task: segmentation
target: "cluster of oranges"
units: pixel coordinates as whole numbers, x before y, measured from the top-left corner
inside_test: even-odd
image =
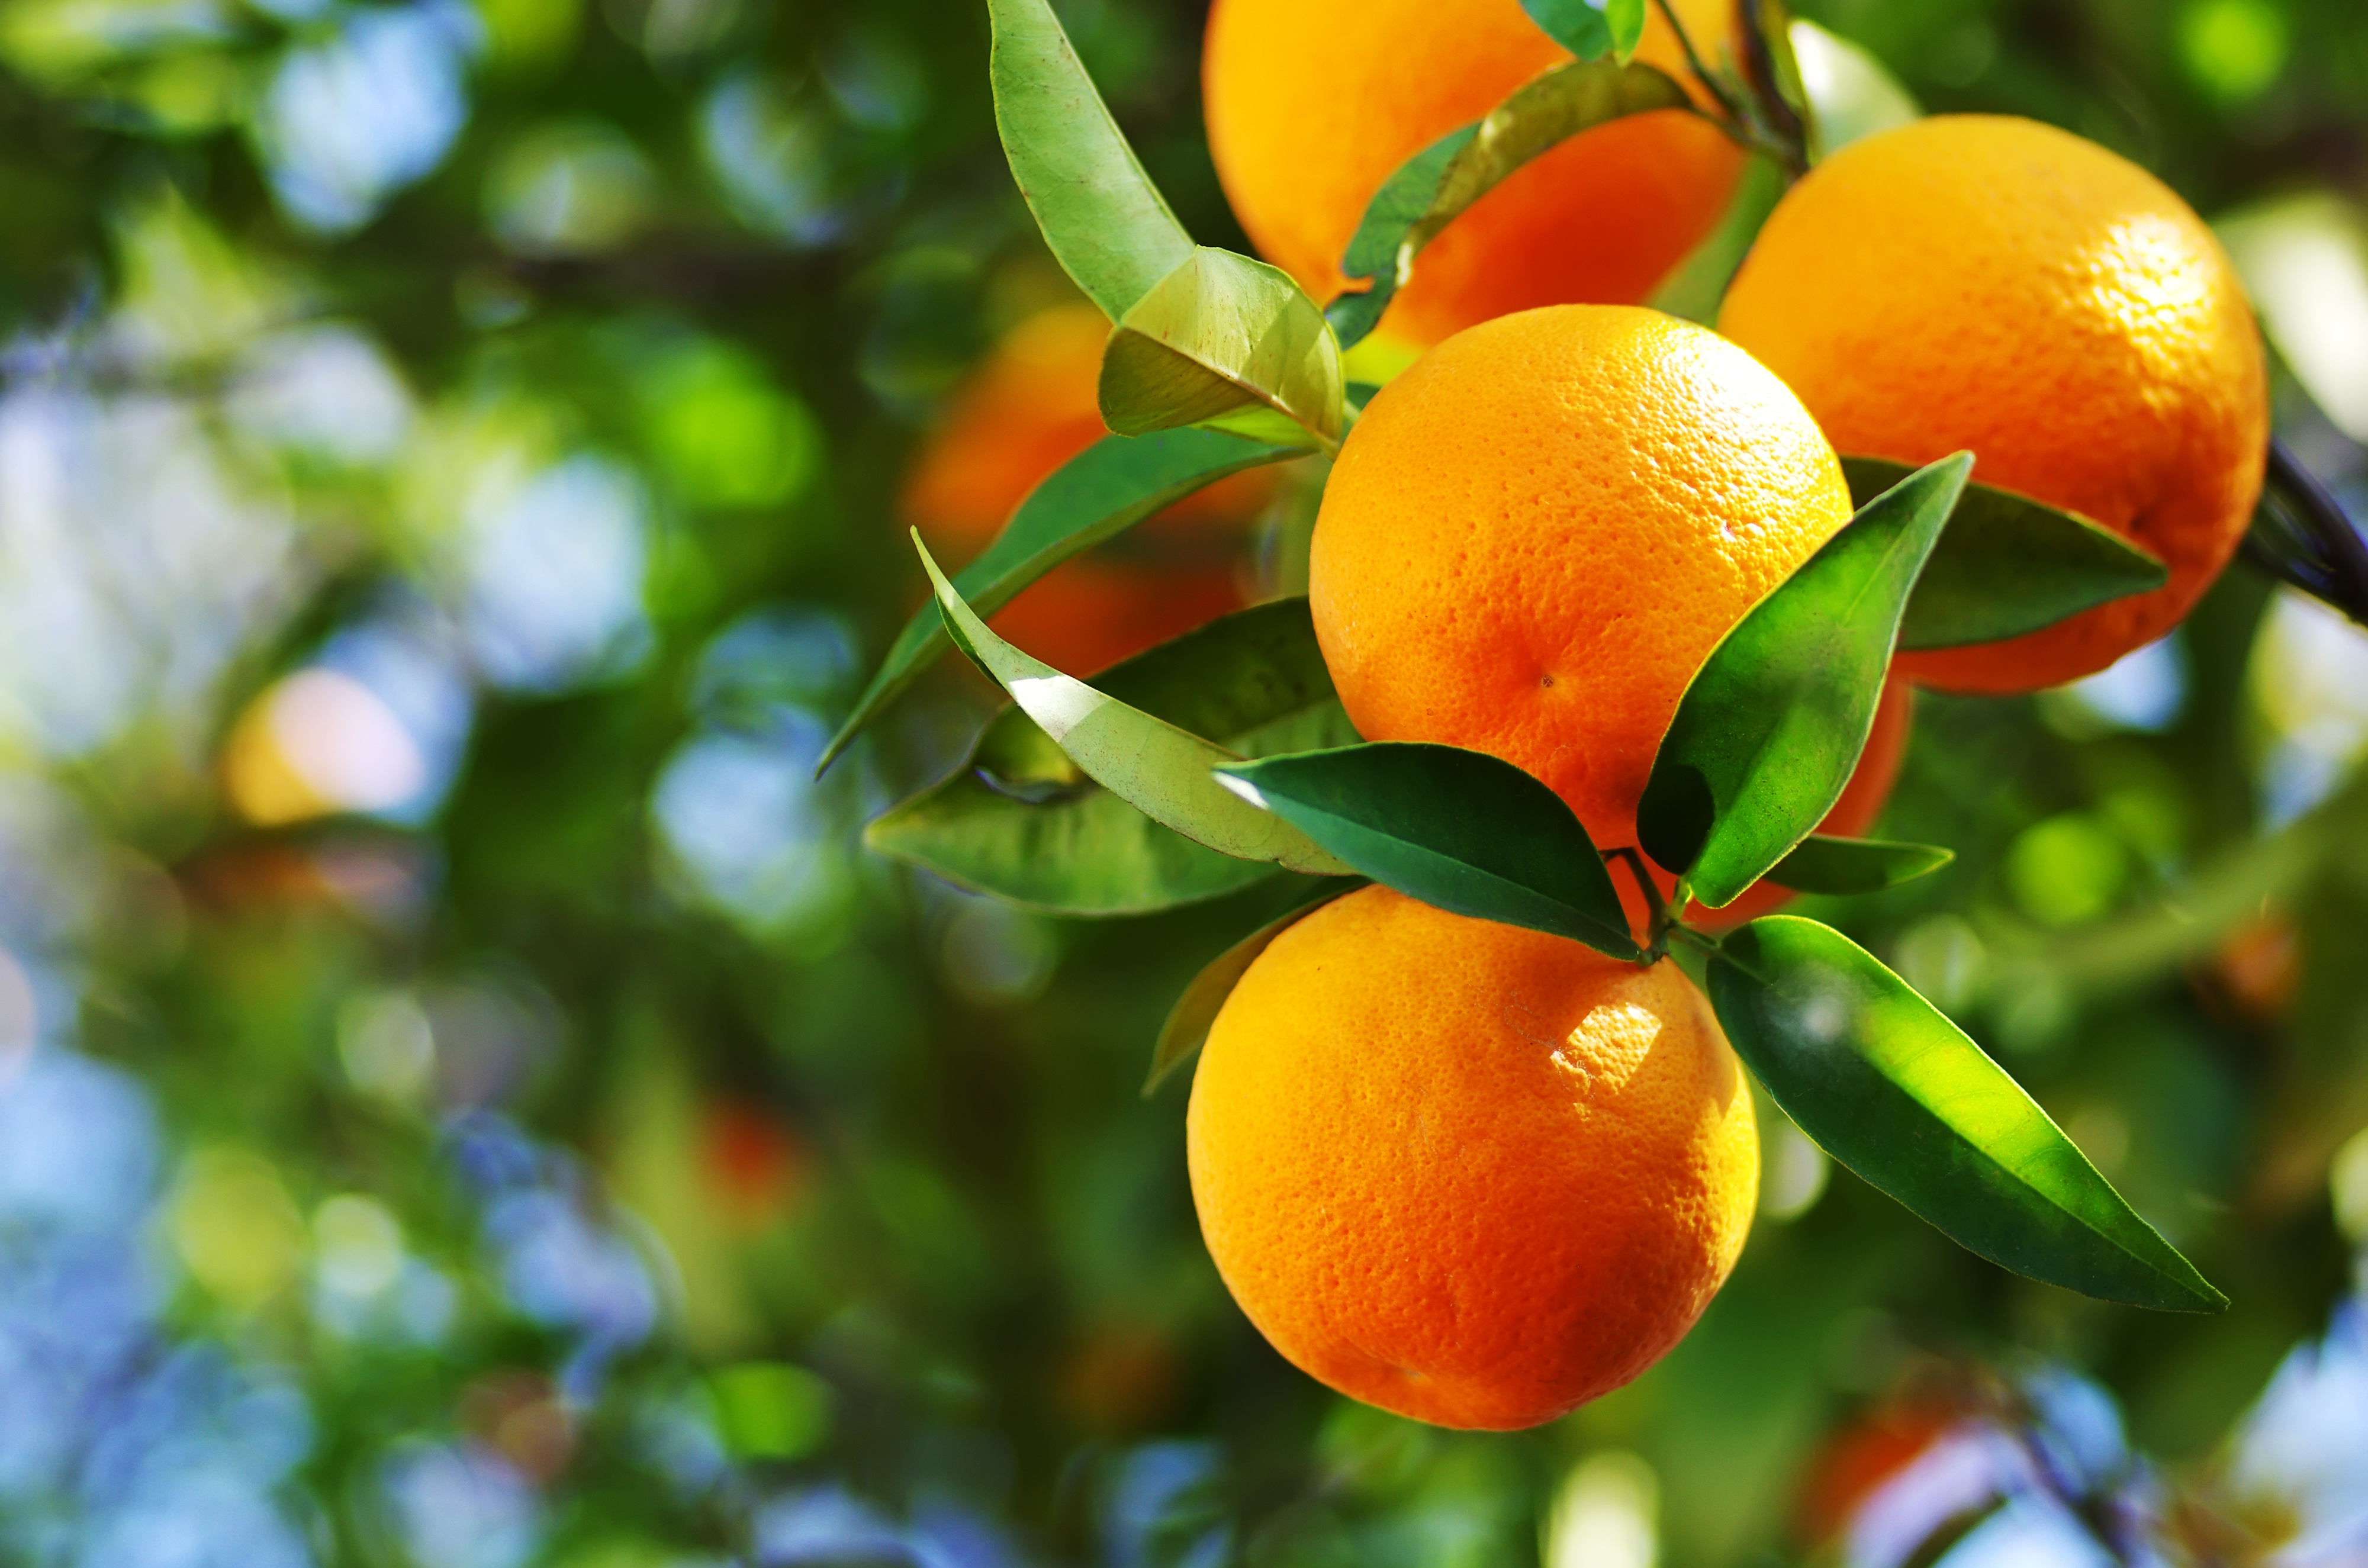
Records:
[[[1311,547],[1310,607],[1338,697],[1366,739],[1441,742],[1494,753],[1554,788],[1601,846],[1634,845],[1636,807],[1661,737],[1693,672],[1729,630],[1850,517],[1839,451],[1919,465],[1970,448],[1979,480],[2092,518],[2166,562],[2169,583],[2005,642],[1900,655],[1874,736],[1826,832],[1857,834],[1879,813],[1906,744],[1909,687],[2021,693],[2093,673],[2176,624],[2231,556],[2257,500],[2267,440],[2266,373],[2249,307],[2210,231],[2166,186],[2100,146],[2021,119],[1926,119],[1853,143],[1816,166],[1777,206],[1728,291],[1715,333],[1636,304],[1719,222],[1744,156],[1707,118],[1667,110],[1611,122],[1542,156],[1473,206],[1430,246],[1382,325],[1422,355],[1363,409],[1329,476]],[[1355,1398],[1442,1425],[1509,1429],[1548,1420],[1634,1378],[1684,1335],[1735,1264],[1755,1205],[1759,1153],[1749,1086],[1702,995],[1672,964],[1635,968],[1562,938],[1452,915],[1375,886],[1329,903],[1275,939],[1236,987],[1207,1039],[1188,1114],[1191,1184],[1209,1250],[1242,1308],[1287,1358]],[[1374,189],[1397,164],[1565,57],[1509,0],[1216,0],[1203,62],[1209,138],[1224,187],[1252,240],[1320,300],[1343,287],[1337,263]],[[1673,9],[1699,39],[1724,37],[1724,0],[1683,0]],[[1641,57],[1681,72],[1679,41],[1656,8]],[[1784,896],[1761,887],[1703,921],[1744,919]],[[926,528],[940,484],[927,465],[910,494]],[[1076,324],[1081,386],[1104,328]],[[1075,446],[1099,430],[1079,402]]]

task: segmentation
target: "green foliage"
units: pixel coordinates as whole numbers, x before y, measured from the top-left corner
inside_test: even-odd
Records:
[[[2016,1272],[2097,1297],[2164,1311],[2214,1312],[2227,1300],[2138,1216],[2037,1105],[1965,1035],[1897,976],[1839,932],[1796,916],[1767,916],[1728,936],[1710,962],[1708,993],[1728,1039],[1784,1111],[1829,1154],[1968,1248]]]
[[[1082,290],[1115,322],[1192,256],[1192,242],[1119,131],[1046,0],[988,0],[994,37],[989,67],[999,133],[1016,181],[1054,255]]]
[[[1072,915],[1141,914],[1226,893],[1274,875],[1271,866],[1217,853],[1172,832],[1091,780],[1024,711],[1014,706],[992,721],[962,767],[941,783],[902,803],[871,824],[864,837],[871,846],[1023,907]],[[1346,743],[1356,738],[1332,691],[1304,600],[1290,598],[1239,611],[1104,671],[1094,685],[1110,697],[1194,734],[1212,737],[1230,752],[1251,757]]]
[[[1695,898],[1714,908],[1732,901],[1805,838],[1839,798],[1866,742],[1907,597],[1963,488],[1973,458],[1964,452],[1926,468],[1871,502],[1725,637],[1690,683],[1656,755],[1638,812],[1643,848],[1668,869],[1687,875]]]
[[[1566,936],[1620,959],[1640,957],[1603,859],[1565,801],[1520,768],[1484,753],[1429,744],[1374,743],[1227,767],[1221,772],[1240,795],[1291,824],[1357,871],[1444,910]]]
[[[1341,270],[1350,280],[1370,279],[1365,290],[1343,293],[1326,309],[1344,347],[1360,341],[1377,324],[1394,293],[1411,278],[1415,256],[1457,216],[1529,161],[1574,136],[1623,116],[1671,109],[1692,110],[1691,99],[1675,80],[1650,65],[1603,59],[1561,66],[1526,84],[1480,120],[1442,136],[1395,169],[1372,199],[1344,255]]]
[[[2151,554],[2093,522],[2004,490],[1969,482],[1918,582],[1901,625],[1898,646],[1907,651],[1984,643],[2030,632],[2112,599],[2157,588],[2168,580],[2168,567]],[[1846,455],[1841,461],[1855,504],[1861,507],[1907,477],[1911,466],[1879,459]]]
[[[990,615],[1053,567],[1226,476],[1293,455],[1291,449],[1258,445],[1212,432],[1181,429],[1138,439],[1114,436],[1097,442],[1036,486],[986,551],[956,575],[964,599]],[[926,607],[912,616],[824,753],[816,770],[825,767],[947,647],[941,618]]]
[[[1336,448],[1342,425],[1344,389],[1338,346],[1323,314],[1285,272],[1232,253],[1201,246],[1121,315],[1105,353],[1099,386],[1101,413],[1110,428],[1121,436],[1138,436],[1184,426],[1203,426],[1260,441]]]
[[[1630,60],[1642,39],[1645,17],[1645,0],[1606,0],[1600,6],[1585,0],[1523,0],[1523,8],[1540,27],[1582,62],[1594,62],[1610,52],[1623,65]]]
[[[1878,892],[1910,881],[1942,869],[1954,858],[1952,850],[1934,846],[1812,835],[1802,840],[1768,873],[1767,880],[1781,887],[1807,893],[1854,894]]]
[[[1245,802],[1217,782],[1213,769],[1242,759],[1234,754],[1062,674],[995,636],[939,569],[915,536],[951,637],[1084,772],[1116,796],[1167,827],[1219,853],[1315,874],[1346,874],[1350,869],[1292,827]]]

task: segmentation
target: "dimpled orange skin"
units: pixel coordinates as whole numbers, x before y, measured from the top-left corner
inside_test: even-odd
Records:
[[[1571,59],[1510,0],[1217,0],[1211,11],[1202,60],[1204,107],[1211,150],[1229,201],[1259,252],[1324,301],[1343,288],[1338,265],[1372,195],[1400,164],[1455,127],[1479,119],[1530,78]],[[1676,110],[1620,119],[1573,139],[1528,165],[1456,219],[1421,255],[1412,284],[1392,303],[1381,329],[1416,344],[1429,344],[1480,320],[1551,302],[1639,302],[1720,221],[1744,165],[1742,152],[1708,120]],[[1712,56],[1727,35],[1728,0],[1679,0],[1678,9],[1697,46]],[[1638,58],[1690,81],[1675,35],[1654,7]]]
[[[948,569],[955,569],[988,544],[1031,490],[1064,462],[1108,433],[1098,409],[1096,381],[1110,323],[1093,306],[1081,304],[1042,311],[1012,329],[958,392],[907,475],[900,509]],[[1272,473],[1253,469],[1188,496],[1114,542],[1054,568],[990,619],[998,634],[1067,674],[1086,676],[1242,606],[1244,598],[1235,562],[1245,529],[1272,492]]]
[[[1563,795],[1600,847],[1635,845],[1634,812],[1661,738],[1692,675],[1728,630],[1850,517],[1850,497],[1836,458],[1797,398],[1748,356],[1712,332],[1641,307],[1561,306],[1495,319],[1438,345],[1376,396],[1347,439],[1328,483],[1311,544],[1310,600],[1320,647],[1349,717],[1366,740],[1430,741],[1487,751],[1529,771]]]
[[[1327,904],[1281,935],[1239,982],[1213,1026],[1197,1066],[1186,1127],[1190,1181],[1205,1242],[1235,1301],[1284,1357],[1322,1382],[1371,1404],[1444,1426],[1513,1430],[1550,1420],[1634,1379],[1681,1339],[1725,1278],[1744,1244],[1756,1199],[1759,1155],[1750,1090],[1703,997],[1671,962],[1642,971],[1563,938],[1443,913],[1377,885]]]
[[[1922,464],[1964,448],[1976,452],[1975,479],[2079,513],[2132,539],[2169,564],[2169,583],[2004,643],[1902,654],[1896,667],[1922,683],[1967,693],[2019,693],[2089,675],[2166,632],[2186,614],[2237,547],[2260,490],[2268,435],[2267,389],[2260,341],[2239,281],[2213,234],[2178,196],[2146,172],[2092,142],[2034,122],[2004,117],[1954,116],[1925,119],[1855,142],[1813,171],[1777,207],[1726,298],[1719,326],[1797,391],[1839,450]]]

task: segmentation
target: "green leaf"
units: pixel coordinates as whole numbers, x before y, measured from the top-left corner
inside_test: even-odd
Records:
[[[1364,878],[1323,882],[1315,895],[1263,926],[1225,950],[1201,970],[1170,1009],[1155,1045],[1152,1064],[1142,1092],[1148,1098],[1167,1077],[1200,1050],[1229,994],[1258,957],[1285,931],[1326,903],[1370,884]]]
[[[1538,26],[1565,49],[1582,61],[1593,62],[1612,51],[1615,40],[1604,6],[1583,0],[1522,0],[1522,8]],[[1641,6],[1635,8],[1641,32]]]
[[[1668,870],[1689,874],[1693,897],[1712,908],[1728,903],[1789,853],[1823,818],[1839,798],[1866,743],[1905,604],[1973,465],[1972,455],[1962,452],[1919,472],[1861,508],[1845,527],[1732,629],[1693,676],[1659,748],[1638,812],[1642,846]]]
[[[1243,797],[1272,812],[1360,872],[1440,909],[1568,937],[1623,960],[1641,958],[1604,862],[1572,810],[1553,790],[1513,765],[1484,753],[1429,743],[1375,743],[1276,757],[1222,769]]]
[[[1324,314],[1284,271],[1222,249],[1200,247],[1121,317],[1104,352],[1099,388],[1100,410],[1111,431],[1133,437],[1186,426],[1205,426],[1260,440],[1336,447],[1342,428],[1344,389],[1338,346]]]
[[[1629,62],[1640,46],[1645,26],[1646,0],[1605,0],[1604,14],[1608,22],[1615,58],[1623,65]]]
[[[997,128],[1013,176],[1055,257],[1094,302],[1115,322],[1190,256],[1193,244],[1120,132],[1046,0],[988,0],[992,41],[989,69]]]
[[[1784,1111],[1831,1156],[1974,1252],[2018,1273],[2100,1298],[2158,1310],[2210,1312],[2227,1300],[2137,1214],[2017,1084],[1945,1017],[1873,957],[1831,928],[1797,917],[1768,915],[1727,936],[1708,965],[1708,995],[1730,1041]]]
[[[1969,483],[1911,597],[1898,642],[1903,650],[1933,649],[1993,642],[2033,631],[2102,603],[2159,587],[2169,579],[2162,561],[2092,521],[2007,491]],[[1856,505],[1862,506],[1908,475],[1908,465],[1870,457],[1846,456],[1841,460]]]
[[[953,579],[966,600],[982,614],[992,615],[1050,570],[1186,496],[1235,472],[1298,455],[1297,448],[1247,444],[1235,437],[1182,429],[1140,439],[1109,436],[1072,459],[1030,494],[995,540]],[[822,755],[816,773],[828,766],[948,645],[941,618],[933,606],[925,606],[908,620],[849,715]]]
[[[1169,830],[1089,779],[1023,710],[1012,706],[989,723],[962,770],[876,819],[864,834],[870,846],[1009,903],[1056,915],[1098,916],[1139,914],[1221,895],[1277,874],[1273,866],[1219,854]],[[1304,597],[1270,602],[1229,615],[1102,672],[1094,682],[1105,694],[1249,757],[1346,744],[1356,737],[1331,688]]]
[[[1085,774],[1164,825],[1219,853],[1315,874],[1340,874],[1352,870],[1287,824],[1239,799],[1217,782],[1213,769],[1244,759],[1220,746],[1122,702],[1028,655],[993,633],[939,569],[916,532],[913,536],[950,634],[957,646],[1010,694],[1013,699]]]
[[[1337,297],[1326,312],[1344,348],[1360,340],[1378,323],[1395,291],[1410,280],[1415,256],[1452,221],[1526,163],[1568,139],[1617,118],[1665,109],[1695,110],[1691,98],[1676,81],[1650,64],[1587,59],[1554,69],[1524,85],[1481,120],[1449,132],[1401,165],[1375,192],[1344,255],[1342,272],[1350,279],[1370,279],[1368,289]]]
[[[1954,851],[1938,846],[1813,835],[1804,838],[1767,874],[1766,880],[1777,886],[1804,893],[1851,894],[1879,892],[1936,871],[1954,859]]]

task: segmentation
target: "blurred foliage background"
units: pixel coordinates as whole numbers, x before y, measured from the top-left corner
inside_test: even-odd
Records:
[[[2368,1225],[2368,635],[2237,566],[2183,631],[2085,684],[2023,702],[1927,699],[1888,830],[1960,849],[1944,876],[1825,909],[1953,1012],[2236,1301],[2223,1318],[2157,1318],[2026,1284],[1964,1253],[1826,1162],[1770,1108],[1762,1218],[1735,1279],[1680,1350],[1633,1388],[1534,1434],[1448,1435],[1346,1404],[1279,1361],[1231,1305],[1198,1243],[1181,1160],[1182,1089],[1136,1095],[1158,1019],[1195,967],[1277,906],[1274,886],[1140,922],[1054,924],[973,899],[863,852],[860,822],[950,766],[990,708],[984,684],[952,664],[819,783],[814,755],[920,588],[898,494],[919,438],[990,344],[1071,292],[1037,242],[994,141],[975,0],[0,0],[0,1562],[149,1565],[1259,1564],[1902,1562],[1937,1528],[1960,1562],[2112,1562],[2117,1518],[2148,1517],[2192,1562],[2358,1562],[2368,1549],[2368,1332],[2350,1297]],[[1930,108],[2010,110],[2068,126],[2154,167],[2224,228],[2281,357],[2281,432],[2358,509],[2368,501],[2368,11],[2344,0],[1821,0],[1804,13],[1878,56]],[[1200,140],[1193,0],[1074,0],[1062,14],[1121,119],[1197,238],[1242,248]]]

